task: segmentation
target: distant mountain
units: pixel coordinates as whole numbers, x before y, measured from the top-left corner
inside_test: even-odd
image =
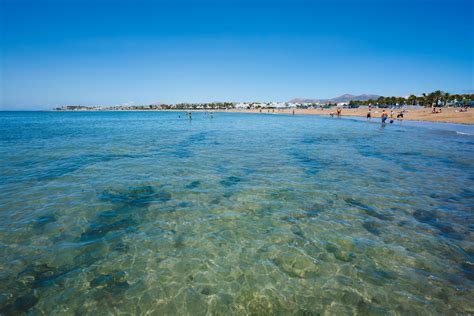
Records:
[[[348,102],[352,100],[355,101],[365,101],[370,99],[374,99],[374,100],[380,97],[379,95],[368,94],[356,95],[349,94],[346,94],[330,99],[310,99],[296,98],[289,101],[289,102],[294,103],[333,103]]]

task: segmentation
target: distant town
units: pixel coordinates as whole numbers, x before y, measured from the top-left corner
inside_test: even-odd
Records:
[[[453,107],[457,107],[474,106],[474,94],[451,94],[438,90],[428,94],[424,93],[419,96],[412,95],[405,97],[386,97],[366,94],[360,95],[353,95],[347,94],[331,99],[293,99],[287,102],[222,102],[200,103],[157,104],[143,105],[125,105],[103,106],[66,105],[52,109],[55,111],[136,111],[159,110],[216,110],[239,109],[243,110],[250,109],[273,109],[296,108],[300,109],[317,108],[330,108],[335,106],[339,106],[353,108],[370,105],[382,108],[407,106],[442,107],[448,106]]]

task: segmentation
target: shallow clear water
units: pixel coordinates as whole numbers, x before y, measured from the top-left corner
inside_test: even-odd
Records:
[[[0,113],[0,309],[2,314],[68,314],[93,315],[110,313],[219,315],[240,314],[419,314],[474,313],[474,137],[450,131],[408,126],[381,126],[377,123],[309,116],[216,113],[213,118],[203,113],[194,114],[191,122],[181,113],[5,113]]]

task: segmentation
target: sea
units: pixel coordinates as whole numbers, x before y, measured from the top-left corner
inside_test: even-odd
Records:
[[[193,113],[191,119],[183,112],[0,112],[0,315],[393,315],[474,314],[474,129],[470,126],[400,122],[383,125],[376,118],[371,121],[317,116],[231,113]]]

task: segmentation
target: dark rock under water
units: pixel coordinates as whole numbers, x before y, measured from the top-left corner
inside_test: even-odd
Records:
[[[38,303],[39,299],[38,297],[33,294],[30,293],[16,298],[14,302],[0,309],[0,314],[5,315],[17,315],[22,314],[27,312]]]
[[[201,181],[194,181],[189,184],[187,185],[186,186],[187,189],[192,189],[197,188],[201,185]]]
[[[52,215],[44,215],[46,216],[42,216],[36,219],[34,223],[34,228],[41,228],[50,223],[56,222],[57,220],[56,216]]]
[[[109,274],[102,274],[90,281],[90,286],[94,288],[103,288],[119,284],[125,282],[127,276],[125,272],[123,271],[115,271]]]
[[[126,218],[121,220],[108,224],[101,223],[93,224],[91,226],[87,231],[81,234],[80,241],[90,241],[98,239],[103,237],[109,233],[122,230],[136,226],[137,222],[130,218]]]
[[[144,186],[130,187],[126,190],[123,191],[119,190],[107,190],[103,192],[101,198],[105,200],[108,200],[114,203],[118,203],[141,206],[147,206],[153,202],[168,202],[171,198],[171,194],[166,191],[161,189],[156,191],[154,187],[147,185]]]
[[[463,240],[464,238],[463,234],[455,230],[452,225],[448,223],[443,221],[442,217],[435,211],[429,210],[417,210],[413,212],[413,217],[418,221],[422,223],[427,224],[439,230],[441,236],[452,239]]]
[[[380,229],[382,226],[381,224],[374,221],[366,221],[363,223],[363,227],[369,232],[374,235],[379,236],[381,232],[380,233]]]
[[[242,179],[240,177],[234,176],[230,176],[220,181],[219,183],[224,186],[227,187],[233,186],[239,183]]]
[[[374,217],[378,219],[386,221],[390,221],[394,218],[393,214],[386,214],[378,211],[374,208],[358,200],[351,198],[344,198],[344,201],[348,204],[363,211],[366,214],[372,217]]]

